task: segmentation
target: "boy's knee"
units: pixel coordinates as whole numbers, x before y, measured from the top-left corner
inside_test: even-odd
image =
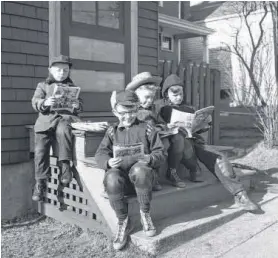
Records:
[[[122,190],[122,178],[118,169],[111,169],[107,171],[104,180],[104,185],[107,192],[118,192],[121,188]]]
[[[129,173],[131,181],[136,182],[139,184],[145,184],[151,182],[152,182],[153,172],[151,168],[147,166],[136,166],[132,168],[131,167],[130,175]]]
[[[222,174],[227,177],[235,178],[236,176],[236,175],[232,167],[232,165],[229,161],[227,157],[224,155],[219,156],[216,160],[216,163],[218,166]]]
[[[173,136],[172,135],[171,142],[171,149],[174,149],[175,152],[181,152],[183,151],[185,146],[184,143],[184,137],[182,135],[178,134],[177,134]]]

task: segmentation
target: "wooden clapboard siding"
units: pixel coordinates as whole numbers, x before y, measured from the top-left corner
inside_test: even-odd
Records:
[[[179,18],[179,1],[163,1],[163,7],[159,7],[159,12],[166,15],[171,16],[178,18]]]
[[[158,2],[140,2],[139,0],[138,5],[138,72],[148,71],[155,75],[159,74],[158,73]]]
[[[48,2],[6,2],[1,2],[1,33],[2,47],[1,52],[2,56],[1,61],[1,66],[2,74],[1,81],[2,101],[1,105],[2,109],[1,128],[2,133],[1,140],[2,150],[1,148],[2,164],[8,164],[26,161],[29,159],[29,142],[28,133],[24,126],[27,124],[34,124],[37,115],[31,106],[31,99],[38,82],[44,80],[47,75],[48,59]]]

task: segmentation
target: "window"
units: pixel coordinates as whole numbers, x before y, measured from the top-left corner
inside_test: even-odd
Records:
[[[163,7],[163,1],[159,1],[158,3],[159,7]]]
[[[87,1],[89,2],[81,1],[72,1],[72,21],[93,25],[118,29],[120,28],[120,7],[121,3],[118,1]]]
[[[159,43],[161,50],[165,51],[169,51],[173,52],[173,42],[174,44],[173,40],[173,37],[171,36],[166,35],[159,33]]]

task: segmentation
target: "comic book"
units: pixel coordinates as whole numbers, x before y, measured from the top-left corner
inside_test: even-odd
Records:
[[[173,124],[177,124],[177,125],[182,127],[187,131],[189,139],[190,138],[192,138],[192,134],[202,129],[207,128],[209,124],[212,120],[212,114],[214,110],[214,106],[208,106],[210,107],[203,108],[199,110],[198,110],[194,113],[190,113],[182,111],[176,110],[178,109],[173,109],[171,115],[171,119],[170,123]]]
[[[138,159],[144,156],[144,147],[143,143],[136,143],[138,144],[122,145],[113,145],[113,156],[114,158],[118,158],[129,157],[138,158]]]
[[[51,110],[57,111],[60,110],[66,110],[72,112],[74,111],[73,103],[77,103],[75,102],[79,100],[78,99],[80,91],[80,87],[69,87],[68,85],[62,84],[56,84],[54,90],[54,91],[52,96],[56,99],[56,103],[51,107]]]

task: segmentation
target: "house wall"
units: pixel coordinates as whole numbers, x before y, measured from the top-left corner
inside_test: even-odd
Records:
[[[182,40],[181,41],[181,60],[183,64],[185,64],[189,62],[195,62],[198,64],[200,64],[203,60],[203,50],[204,46],[203,45],[203,41],[202,37],[197,37],[195,38],[190,38]]]
[[[138,4],[138,72],[150,71],[153,75],[157,75],[158,71],[158,2],[152,1],[154,2],[145,2],[139,1]]]
[[[159,7],[159,13],[160,13],[171,16],[178,18],[179,18],[179,1],[163,1],[163,7]]]
[[[47,76],[48,58],[48,2],[7,2],[1,2],[1,31],[2,47],[1,51],[2,55],[1,61],[2,67],[1,87],[2,99],[1,105],[2,109],[2,125],[1,148],[2,164],[9,164],[23,162],[29,160],[29,143],[28,132],[24,126],[28,124],[34,124],[37,115],[33,110],[31,106],[31,99],[38,82],[42,80]]]

